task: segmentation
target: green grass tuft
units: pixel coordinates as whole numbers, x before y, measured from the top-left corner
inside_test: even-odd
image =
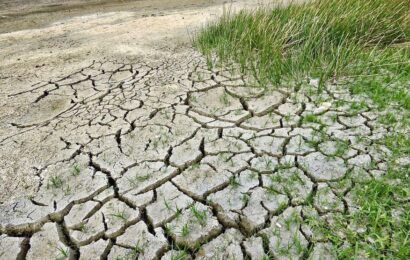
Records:
[[[215,53],[221,63],[227,63],[234,62],[240,64],[243,72],[251,72],[261,84],[276,84],[286,81],[299,81],[308,78],[319,78],[321,85],[330,79],[335,80],[342,77],[366,74],[374,68],[396,70],[405,63],[409,66],[408,53],[408,47],[398,48],[399,44],[407,41],[410,31],[409,20],[410,2],[406,0],[316,0],[301,4],[279,5],[274,8],[262,8],[252,11],[242,11],[236,14],[226,12],[221,19],[211,24],[199,33],[194,42],[195,46],[209,58]],[[387,52],[386,47],[397,46]]]

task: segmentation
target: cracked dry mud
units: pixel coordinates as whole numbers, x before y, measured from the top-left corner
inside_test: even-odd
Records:
[[[31,78],[24,89],[9,87],[2,90],[2,104],[20,104],[13,117],[3,111],[0,134],[0,259],[245,259],[260,259],[268,255],[278,258],[334,259],[333,246],[311,220],[330,222],[339,214],[357,211],[353,194],[363,180],[381,177],[385,172],[389,150],[377,142],[391,130],[378,122],[379,113],[366,96],[351,95],[344,86],[330,85],[318,94],[315,82],[301,88],[285,87],[268,89],[256,87],[252,80],[222,68],[209,69],[204,58],[190,47],[182,47],[177,52],[154,59],[100,59],[76,68],[74,72],[39,80]],[[352,111],[352,104],[364,101],[366,105]]]
[[[37,163],[28,167],[11,163],[4,168],[9,177],[19,179],[18,183],[3,181],[2,190],[25,190],[26,197],[15,197],[0,206],[0,255],[2,259],[25,257],[29,259],[47,259],[66,256],[83,259],[109,258],[173,259],[184,254],[179,248],[186,248],[189,254],[184,258],[217,259],[260,259],[269,253],[277,257],[302,257],[309,247],[313,257],[332,258],[332,245],[305,221],[310,215],[327,222],[335,213],[356,210],[350,194],[364,178],[381,176],[388,150],[374,142],[388,131],[377,122],[371,105],[353,113],[348,109],[349,102],[359,101],[367,97],[354,97],[341,87],[330,86],[320,95],[310,96],[305,89],[315,89],[314,85],[297,91],[291,88],[266,89],[249,86],[244,77],[232,75],[228,70],[208,70],[204,59],[192,50],[187,50],[180,55],[155,62],[126,63],[113,61],[97,61],[69,75],[33,84],[30,89],[10,94],[10,98],[24,98],[33,105],[29,113],[13,123],[11,130],[2,133],[1,148],[3,156],[36,144],[41,144],[38,151],[33,151]],[[50,157],[41,157],[44,146],[53,151]],[[349,143],[346,149],[340,149],[339,143]]]

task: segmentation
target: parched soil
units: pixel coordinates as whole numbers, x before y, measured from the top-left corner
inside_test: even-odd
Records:
[[[296,89],[290,86],[274,89],[260,88],[250,79],[223,68],[208,68],[206,60],[190,46],[186,32],[221,12],[221,6],[167,12],[162,16],[136,18],[131,11],[74,18],[39,29],[14,32],[0,35],[0,97],[0,259],[53,259],[57,258],[104,259],[242,259],[246,257],[261,259],[267,255],[334,259],[332,247],[309,220],[330,222],[338,215],[358,210],[352,195],[360,186],[361,181],[382,176],[386,172],[385,162],[390,150],[376,142],[392,130],[378,122],[379,113],[366,96],[354,96],[342,86],[330,85],[318,95],[317,82],[312,80],[308,88]],[[367,105],[352,109],[352,104],[358,103]]]

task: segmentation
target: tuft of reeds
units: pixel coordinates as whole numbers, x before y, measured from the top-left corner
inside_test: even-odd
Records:
[[[409,62],[408,48],[397,48],[398,45],[407,41],[410,31],[410,0],[313,0],[295,4],[279,4],[273,8],[265,7],[250,11],[246,10],[233,14],[228,11],[217,21],[210,24],[196,35],[194,43],[197,48],[208,57],[216,54],[219,62],[224,63],[234,62],[240,65],[242,72],[252,73],[261,84],[277,84],[286,81],[298,81],[308,78],[318,78],[322,84],[329,80],[336,80],[345,76],[366,74],[370,67]],[[392,51],[391,46],[397,46]]]

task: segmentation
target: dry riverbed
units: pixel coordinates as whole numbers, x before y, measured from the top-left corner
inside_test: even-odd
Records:
[[[383,175],[389,150],[375,141],[385,135],[388,129],[377,121],[377,111],[366,96],[353,96],[342,87],[330,85],[321,95],[310,95],[318,88],[314,79],[309,87],[297,91],[288,86],[273,90],[254,87],[252,80],[224,69],[209,69],[204,58],[192,48],[190,38],[199,27],[222,14],[222,1],[168,1],[161,7],[162,1],[106,2],[99,5],[76,3],[70,15],[66,13],[67,8],[45,0],[43,6],[21,8],[24,12],[19,16],[17,6],[1,1],[9,9],[0,13],[6,17],[0,42],[0,259],[106,258],[111,259],[242,259],[246,257],[261,259],[268,255],[332,259],[333,250],[310,220],[331,221],[337,214],[357,209],[353,197],[361,180]],[[255,6],[258,1],[240,1],[229,6],[235,9]],[[38,22],[41,26],[27,25],[31,20],[40,21],[45,15],[50,23]],[[352,105],[363,101],[368,105],[356,108]]]

